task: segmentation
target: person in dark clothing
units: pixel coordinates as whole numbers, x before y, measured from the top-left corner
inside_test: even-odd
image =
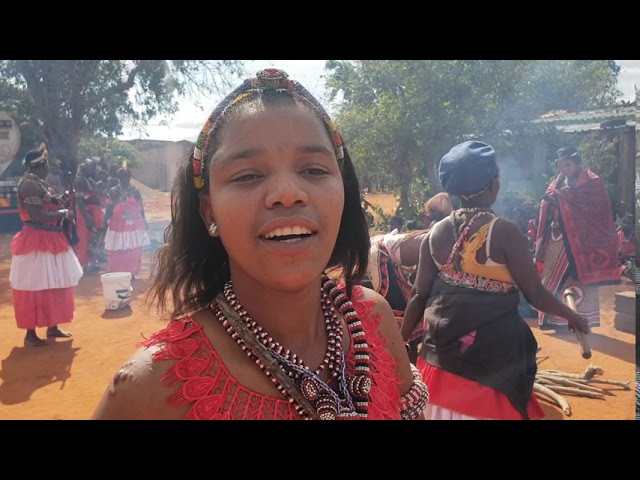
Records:
[[[461,207],[433,226],[421,244],[417,274],[409,299],[402,328],[403,341],[408,341],[417,325],[425,318],[426,326],[417,366],[430,390],[430,403],[425,410],[425,419],[536,419],[545,416],[533,392],[536,367],[537,343],[530,328],[518,312],[519,289],[535,308],[566,318],[571,327],[587,333],[587,320],[557,299],[542,286],[530,254],[526,238],[515,223],[496,216],[490,207],[495,203],[500,187],[494,148],[480,141],[468,141],[456,146],[440,160],[439,177],[445,192],[460,198]]]

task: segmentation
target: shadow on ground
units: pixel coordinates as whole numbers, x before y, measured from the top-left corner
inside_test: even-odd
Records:
[[[0,386],[0,405],[12,405],[29,401],[33,393],[39,389],[55,383],[60,383],[60,389],[64,389],[66,381],[71,377],[70,369],[75,357],[80,349],[73,347],[73,339],[48,339],[49,345],[42,347],[22,346],[13,348],[8,357],[1,361],[0,378],[2,382]]]

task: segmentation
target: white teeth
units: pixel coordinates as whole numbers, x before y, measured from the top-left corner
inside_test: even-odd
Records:
[[[268,239],[275,237],[292,235],[311,234],[313,232],[305,227],[296,225],[292,227],[288,226],[287,227],[277,228],[271,231],[263,236]]]

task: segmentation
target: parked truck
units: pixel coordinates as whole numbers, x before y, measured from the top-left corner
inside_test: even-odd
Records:
[[[19,149],[21,140],[19,127],[8,113],[0,111],[0,233],[14,232],[20,230],[21,226],[21,222],[18,209],[18,184],[21,173],[23,169],[18,167],[16,163],[20,161],[15,157]]]

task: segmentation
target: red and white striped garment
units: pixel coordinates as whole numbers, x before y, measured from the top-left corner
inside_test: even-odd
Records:
[[[141,271],[142,248],[150,243],[146,230],[142,210],[141,200],[131,197],[114,204],[113,215],[109,221],[108,227],[105,237],[105,248],[108,252],[109,258],[109,272],[128,272],[135,275]]]
[[[72,321],[75,307],[73,289],[78,283],[83,274],[82,268],[59,225],[45,225],[32,222],[25,208],[20,208],[20,216],[24,223],[22,229],[13,239],[11,245],[12,258],[9,278],[13,291],[15,316],[18,328],[29,329],[54,326]],[[42,210],[57,210],[60,206],[47,203],[42,206]]]

